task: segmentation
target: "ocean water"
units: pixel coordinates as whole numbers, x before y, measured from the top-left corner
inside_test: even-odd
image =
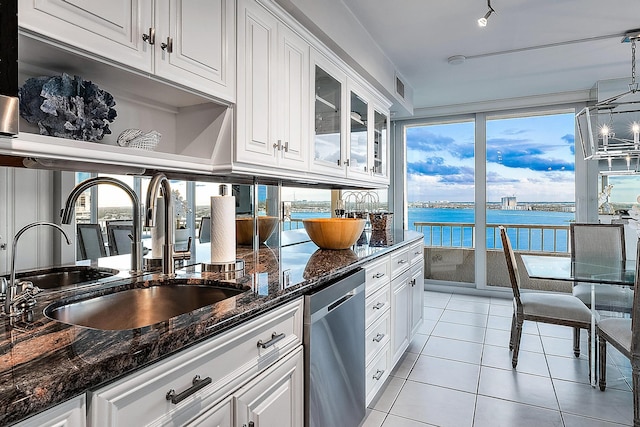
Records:
[[[497,225],[558,225],[567,227],[576,218],[573,212],[534,211],[514,210],[487,210],[487,248],[502,248]],[[568,230],[560,230],[554,234],[553,230],[520,230],[510,229],[508,233],[515,250],[526,250],[568,252]],[[408,215],[409,228],[414,229],[414,222],[459,223],[474,224],[474,209],[420,208],[408,208]],[[422,231],[425,235],[425,245],[452,247],[473,247],[473,228],[443,227],[430,229],[425,227]]]
[[[504,210],[487,210],[487,248],[502,248],[497,227],[499,225],[559,225],[568,227],[575,218],[574,212],[567,212]],[[516,236],[516,230],[512,229],[507,231],[515,249],[520,250],[553,251],[564,252],[568,251],[568,231],[559,231],[554,235],[552,230],[532,230],[530,234],[527,230],[521,230]],[[415,229],[414,222],[427,222],[461,224],[474,224],[474,209],[422,208],[408,208],[408,215],[409,229]],[[452,247],[472,247],[473,241],[473,231],[470,227],[462,229],[458,227],[442,227],[431,230],[427,228],[422,230],[425,235],[425,244],[430,245]],[[330,217],[330,212],[292,212],[292,219],[300,219],[318,217]]]

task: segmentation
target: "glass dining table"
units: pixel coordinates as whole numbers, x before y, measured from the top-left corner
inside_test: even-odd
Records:
[[[546,255],[526,255],[522,254],[521,258],[528,274],[531,279],[554,280],[587,283],[593,284],[591,292],[592,330],[595,331],[596,314],[595,293],[595,284],[602,284],[615,286],[634,287],[636,260],[628,260],[620,262],[608,262],[606,258],[599,259],[587,262],[583,261],[572,261],[570,257],[565,257]],[[591,384],[594,388],[597,382],[596,367],[596,340],[595,335],[590,347],[591,357]]]

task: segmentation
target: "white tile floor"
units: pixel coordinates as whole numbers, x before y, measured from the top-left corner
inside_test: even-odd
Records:
[[[629,426],[633,424],[633,409],[631,387],[631,369],[628,360],[609,346],[606,392],[589,386],[586,332],[582,341],[583,353],[579,359],[573,356],[570,328],[526,321],[524,327],[517,369],[511,369],[511,353],[508,348],[510,323],[512,313],[511,300],[426,291],[425,295],[424,324],[376,400],[371,404],[362,427],[418,427],[422,426],[493,427],[562,426],[566,427]]]

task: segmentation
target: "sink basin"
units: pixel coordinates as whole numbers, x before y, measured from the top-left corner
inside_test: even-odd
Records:
[[[31,271],[16,274],[16,279],[30,281],[36,286],[42,289],[51,289],[71,285],[90,282],[94,282],[118,274],[120,270],[83,266],[68,266],[64,267],[58,267],[40,271]]]
[[[171,285],[165,284],[146,288],[128,289],[67,304],[54,303],[45,308],[44,313],[49,318],[68,324],[103,330],[124,330],[145,327],[197,309],[205,306],[214,304],[244,292],[246,290],[233,288],[189,284]]]

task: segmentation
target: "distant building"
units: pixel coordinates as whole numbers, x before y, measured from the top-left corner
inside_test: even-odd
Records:
[[[507,197],[502,197],[501,200],[501,209],[504,210],[516,210],[517,208],[517,200],[515,196],[509,196]]]

